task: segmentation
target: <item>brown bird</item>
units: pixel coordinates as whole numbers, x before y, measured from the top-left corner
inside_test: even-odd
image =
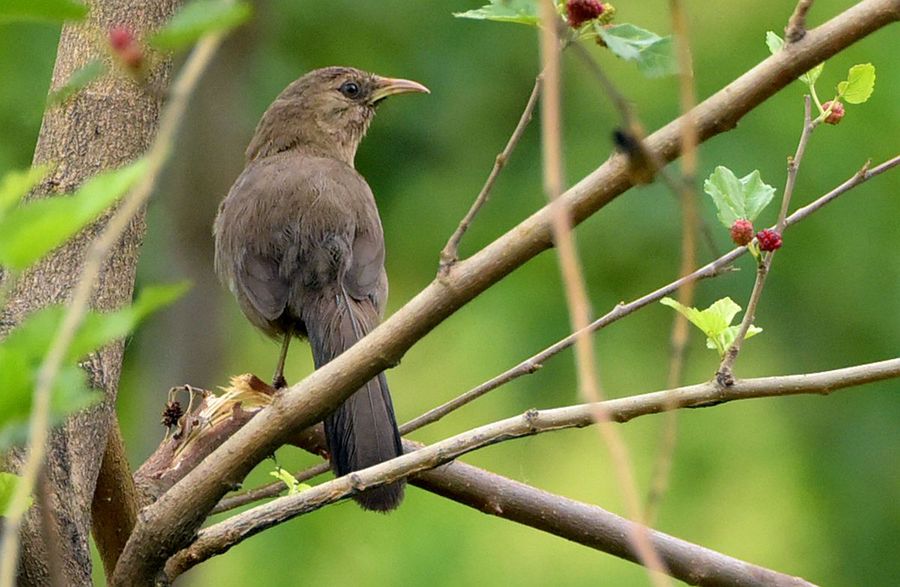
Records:
[[[388,288],[385,270],[383,231],[371,188],[354,167],[354,157],[380,102],[390,95],[429,90],[414,81],[387,78],[343,66],[314,70],[289,85],[266,110],[246,151],[246,166],[221,205],[214,225],[216,273],[236,298],[247,320],[269,336],[284,340],[272,385],[277,388],[286,386],[282,371],[291,337],[308,337],[317,369],[339,355],[377,326],[383,314]],[[378,374],[323,421],[333,469],[338,476],[402,455],[401,442],[384,373]],[[404,485],[402,481],[364,491],[354,497],[363,509],[389,512],[402,501]]]

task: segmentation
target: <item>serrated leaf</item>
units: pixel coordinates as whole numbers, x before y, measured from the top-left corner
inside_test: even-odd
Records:
[[[8,509],[16,488],[22,477],[6,472],[0,472],[0,516],[6,516],[10,513]],[[25,509],[30,508],[33,503],[33,497],[29,496]]]
[[[838,84],[838,94],[847,102],[851,104],[860,104],[866,102],[873,92],[875,80],[875,67],[870,63],[853,65],[849,70],[847,80],[843,81]]]
[[[95,59],[72,74],[66,83],[48,96],[48,105],[53,105],[60,104],[86,87],[90,83],[104,74],[106,69],[104,64],[100,59]]]
[[[0,264],[16,269],[23,269],[63,243],[97,218],[104,211],[124,194],[143,175],[146,165],[142,159],[131,165],[93,177],[71,195],[61,195],[28,202],[6,213],[0,221]]]
[[[49,171],[49,166],[43,165],[19,171],[12,171],[5,174],[0,182],[0,222],[8,210],[28,194],[34,187],[40,183]]]
[[[757,169],[739,180],[731,170],[723,166],[718,166],[704,183],[704,191],[712,197],[717,209],[717,216],[722,224],[729,229],[737,219],[745,219],[753,221],[759,214],[771,201],[775,192],[775,188],[766,184],[762,180]]]
[[[718,351],[721,357],[733,341],[739,326],[731,326],[732,319],[741,311],[741,307],[728,297],[716,301],[709,308],[702,310],[685,306],[671,298],[665,297],[659,303],[671,307],[683,315],[707,336],[707,347]],[[748,331],[747,338],[760,332],[759,328],[751,326]]]
[[[540,19],[537,0],[491,0],[491,3],[480,8],[458,13],[453,13],[453,17],[523,24],[533,26],[539,26]]]
[[[28,21],[63,22],[70,20],[83,20],[89,11],[86,5],[72,0],[3,0],[0,4],[0,22],[23,20]]]
[[[772,31],[767,31],[766,36],[766,44],[771,54],[775,54],[783,48],[784,43],[782,38]]]
[[[629,23],[624,23],[616,25],[603,25],[596,22],[594,26],[597,34],[614,54],[623,59],[636,62],[640,71],[647,77],[660,77],[676,73],[678,69],[673,49],[671,36],[661,37],[650,31]]]
[[[205,34],[217,31],[227,31],[240,25],[250,18],[253,9],[247,2],[234,2],[227,0],[194,0],[180,9],[169,22],[151,37],[150,43],[160,49],[173,51],[185,48],[193,44]]]

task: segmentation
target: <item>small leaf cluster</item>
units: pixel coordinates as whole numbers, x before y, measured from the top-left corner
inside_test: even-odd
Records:
[[[703,310],[685,306],[671,298],[665,297],[659,303],[671,307],[684,316],[707,336],[707,348],[714,349],[722,357],[734,341],[739,329],[739,325],[731,325],[732,320],[743,309],[729,297],[722,298]],[[761,328],[751,325],[748,330],[745,338],[749,338],[761,332]]]
[[[569,0],[556,3],[562,23],[577,25],[572,32],[572,41],[590,39],[607,48],[615,55],[624,60],[634,62],[641,73],[650,78],[661,77],[677,73],[677,61],[674,54],[671,36],[661,36],[631,23],[611,24],[616,12],[612,4],[604,3],[598,17],[584,21],[579,18],[574,22],[566,17]],[[470,19],[512,23],[538,27],[541,23],[538,0],[490,0],[490,3],[480,8],[453,14],[457,17]]]
[[[824,68],[825,62],[819,64],[804,74],[800,76],[800,80],[808,86],[819,113],[815,123],[824,122],[831,124],[837,124],[844,117],[844,109],[843,102],[850,104],[861,104],[867,102],[873,93],[876,75],[874,65],[870,63],[856,64],[850,68],[846,79],[838,83],[835,89],[835,97],[823,104],[819,99],[816,89],[816,84]],[[784,40],[773,32],[769,30],[766,35],[766,43],[769,50],[773,55],[784,49]]]
[[[711,196],[717,210],[717,217],[721,224],[729,230],[736,244],[746,245],[755,258],[759,258],[760,254],[757,242],[749,239],[737,239],[738,235],[746,232],[749,224],[749,234],[753,232],[752,223],[771,201],[776,189],[762,180],[758,169],[739,179],[728,167],[718,166],[704,182],[704,191]]]

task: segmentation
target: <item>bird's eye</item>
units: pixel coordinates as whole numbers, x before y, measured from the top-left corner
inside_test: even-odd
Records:
[[[358,97],[360,93],[360,89],[359,85],[355,82],[351,81],[347,81],[340,86],[339,91],[346,97],[352,99]]]

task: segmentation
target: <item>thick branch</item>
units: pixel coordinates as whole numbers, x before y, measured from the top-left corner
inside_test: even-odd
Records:
[[[348,351],[278,396],[272,406],[264,410],[152,506],[146,509],[119,562],[112,584],[149,583],[171,554],[185,546],[217,501],[255,466],[296,431],[317,422],[367,380],[396,363],[409,348],[449,315],[531,258],[551,246],[550,211],[545,207],[472,257],[458,263]],[[700,141],[734,127],[740,118],[801,74],[857,40],[900,18],[900,0],[864,0],[808,34],[804,43],[787,46],[696,107],[692,113]],[[623,157],[616,155],[565,193],[559,201],[568,208],[573,224],[583,221],[629,187]],[[676,120],[647,138],[647,147],[668,161],[677,156],[680,148],[680,120]]]

